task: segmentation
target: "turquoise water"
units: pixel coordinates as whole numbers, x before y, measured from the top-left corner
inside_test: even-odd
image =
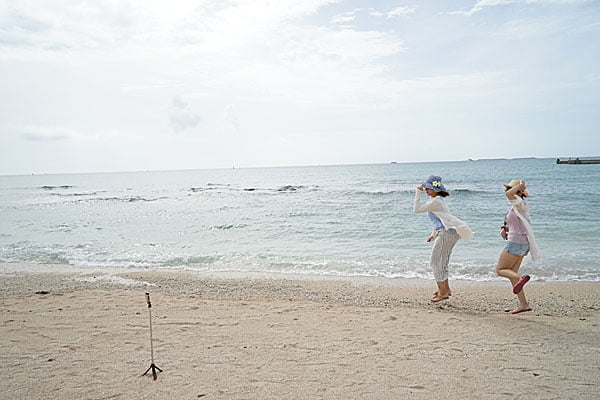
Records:
[[[554,159],[518,159],[453,162],[182,171],[19,176],[0,176],[0,261],[75,265],[82,268],[98,267],[186,268],[204,271],[238,271],[350,276],[412,277],[432,278],[428,265],[430,246],[426,241],[431,229],[429,217],[412,213],[413,189],[431,174],[441,175],[451,194],[447,201],[453,214],[467,222],[476,233],[472,242],[459,241],[451,258],[450,277],[477,280],[495,279],[494,267],[504,244],[498,230],[509,207],[504,197],[502,183],[521,178],[528,182],[533,225],[542,255],[541,261],[526,266],[529,273],[542,280],[600,280],[599,249],[600,228],[599,203],[594,184],[600,180],[600,165],[556,165]]]

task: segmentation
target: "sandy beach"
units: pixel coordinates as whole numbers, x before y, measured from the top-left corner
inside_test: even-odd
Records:
[[[99,271],[82,273],[58,268],[52,273],[12,264],[0,264],[0,399],[54,398],[59,399],[327,399],[598,399],[600,390],[600,283],[558,283],[530,282],[525,290],[535,311],[516,316],[506,312],[516,304],[507,282],[454,282],[452,299],[436,305],[429,303],[434,283],[416,280],[323,279],[315,280],[308,277],[222,276],[188,272],[125,271],[111,275]],[[149,315],[143,292],[151,292],[155,363],[164,370],[156,381],[141,375],[150,365]]]

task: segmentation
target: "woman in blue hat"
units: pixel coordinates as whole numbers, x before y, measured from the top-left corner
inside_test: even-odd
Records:
[[[434,294],[432,302],[438,302],[449,298],[451,292],[448,281],[448,266],[451,253],[455,245],[459,239],[470,240],[474,234],[465,222],[451,215],[444,198],[450,195],[442,183],[442,178],[438,176],[430,176],[424,183],[417,187],[413,209],[414,213],[428,213],[433,225],[433,231],[427,241],[434,243],[431,255],[430,262],[437,285],[438,289]],[[425,204],[421,205],[421,198],[423,189],[430,198]]]

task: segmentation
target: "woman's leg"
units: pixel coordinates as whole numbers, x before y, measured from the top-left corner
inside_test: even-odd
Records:
[[[434,243],[434,248],[432,249],[431,262],[430,261],[438,289],[432,300],[434,303],[448,298],[451,293],[448,281],[448,267],[450,255],[454,246],[458,240],[458,235],[445,232],[440,232]]]
[[[451,291],[449,286],[449,282],[450,281],[446,280],[444,282],[446,290],[449,296],[451,295]]]
[[[448,280],[446,280],[443,282],[447,291],[449,297],[450,296],[452,295],[451,290],[448,283]],[[434,295],[435,298],[438,295],[439,291],[435,291],[433,295]]]
[[[515,266],[517,266],[516,270],[518,271],[518,268],[520,265],[522,257],[503,251],[500,256],[497,266],[497,275],[510,279],[514,278],[518,281],[521,277],[515,270]]]
[[[512,269],[519,277],[520,278],[515,281],[512,280],[514,279],[510,279],[513,287],[515,286],[517,282],[521,279],[521,275],[518,274],[519,269],[521,265],[523,258],[524,257],[519,257],[518,261],[516,263],[513,267]],[[528,303],[525,296],[524,289],[521,289],[517,296],[519,300],[520,306],[523,307],[528,306]]]
[[[434,302],[440,301],[449,298],[449,293],[446,292],[444,281],[447,280],[447,271],[444,270],[443,259],[443,249],[445,245],[444,235],[442,231],[435,237],[430,260],[430,264],[438,289],[431,300]]]
[[[497,274],[500,276],[505,277],[509,279],[513,287],[515,286],[517,282],[521,279],[521,275],[518,273],[523,257],[508,253],[503,251],[500,256],[497,267]],[[521,306],[526,306],[527,302],[523,290],[517,295]]]
[[[450,295],[446,288],[445,282],[447,283],[447,281],[444,282],[436,282],[438,289],[435,293],[433,299],[432,297],[432,302],[437,302],[443,300],[448,299]]]

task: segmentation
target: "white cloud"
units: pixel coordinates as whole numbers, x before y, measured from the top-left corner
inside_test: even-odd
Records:
[[[187,130],[192,129],[198,126],[202,119],[201,116],[196,113],[192,112],[187,102],[179,97],[174,97],[172,100],[172,108],[170,116],[170,124],[172,128],[175,132],[181,132]]]
[[[19,135],[23,139],[29,141],[60,141],[72,139],[75,135],[72,131],[66,128],[54,126],[50,127],[44,126],[27,126],[29,127],[24,127]]]
[[[128,3],[102,0],[96,3],[59,0],[41,5],[37,2],[24,0],[17,3],[7,1],[0,5],[0,30],[8,41],[4,41],[4,46],[8,45],[57,51],[57,50],[70,51],[78,49],[95,48],[102,48],[108,45],[116,46],[120,42],[128,40],[135,16]]]
[[[520,39],[536,37],[546,37],[553,34],[563,32],[567,29],[567,25],[566,21],[556,18],[541,18],[517,19],[506,22],[498,31],[494,33],[494,36],[505,39]]]
[[[416,9],[416,7],[408,6],[400,6],[388,12],[387,13],[386,15],[388,19],[398,17],[402,17],[410,15],[415,13]]]
[[[236,131],[239,130],[239,123],[238,114],[236,108],[234,104],[227,104],[223,111],[223,117],[222,117],[224,122],[234,127]]]
[[[347,22],[351,22],[355,20],[356,18],[356,14],[363,9],[355,9],[355,10],[339,14],[332,17],[331,22],[333,24],[346,24]]]
[[[587,3],[596,1],[598,0],[523,0],[527,3],[548,4],[568,4]]]
[[[12,38],[14,43],[34,48],[53,50],[69,50],[119,48],[132,44],[158,46],[209,41],[214,34],[225,39],[227,35],[236,35],[270,30],[282,23],[292,21],[315,12],[319,7],[339,0],[277,1],[255,0],[220,1],[216,0],[163,2],[159,0],[133,1],[96,0],[92,1],[60,0],[42,4],[33,0],[25,0],[17,3],[6,1],[0,3],[0,29],[6,38]]]
[[[537,4],[544,5],[542,4],[551,5],[578,4],[590,2],[595,0],[478,0],[475,4],[470,10],[462,11],[458,11],[450,12],[450,14],[460,14],[468,16],[471,16],[483,10],[488,7],[503,6],[513,4]]]
[[[178,97],[174,97],[172,100],[172,104],[175,108],[182,109],[187,109],[188,107],[188,103],[183,100],[182,98]]]
[[[299,21],[336,0],[283,1],[273,2],[261,0],[178,2],[168,5],[158,0],[141,3],[135,2],[91,1],[80,4],[74,1],[59,0],[51,7],[33,6],[32,2],[18,3],[7,17],[15,23],[15,11],[35,21],[43,21],[42,29],[12,29],[21,40],[21,46],[0,43],[0,57],[24,60],[35,60],[90,69],[90,64],[101,73],[109,70],[124,92],[144,91],[153,92],[176,90],[188,98],[214,95],[263,101],[271,99],[319,98],[325,87],[311,82],[332,77],[337,81],[361,79],[366,87],[370,78],[383,72],[378,59],[403,52],[402,42],[395,34],[373,30],[359,30],[343,24],[354,20],[362,8],[333,16],[331,21],[343,26],[332,29]],[[172,119],[172,126],[180,128],[197,120],[176,110],[178,115]],[[328,90],[323,98],[331,99],[338,91],[345,95],[345,90]]]
[[[71,126],[45,125],[23,125],[23,126],[11,129],[6,129],[7,132],[13,132],[13,136],[19,139],[32,142],[88,142],[95,143],[119,140],[125,139],[140,140],[146,136],[135,131],[111,128],[92,127],[88,127],[84,130],[77,129]]]
[[[368,11],[368,12],[370,16],[379,17],[384,16],[385,14],[373,8],[370,8]]]

